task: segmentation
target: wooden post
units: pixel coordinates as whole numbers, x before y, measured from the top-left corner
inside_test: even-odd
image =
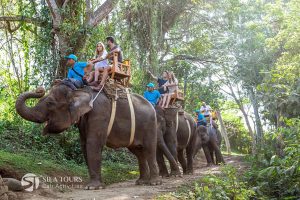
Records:
[[[222,119],[221,114],[219,110],[216,111],[216,112],[218,120],[219,120],[221,128],[221,134],[224,139],[227,151],[227,152],[230,156],[231,152],[231,149],[230,144],[226,130],[225,126]]]

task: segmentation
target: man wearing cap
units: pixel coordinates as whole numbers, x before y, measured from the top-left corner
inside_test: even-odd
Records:
[[[160,97],[160,93],[156,90],[154,90],[154,85],[153,83],[149,83],[147,86],[147,91],[144,92],[144,98],[145,98],[154,106],[156,105]]]
[[[67,61],[66,66],[69,67],[67,78],[66,80],[71,82],[74,85],[68,85],[73,89],[75,89],[83,87],[84,85],[83,79],[84,75],[84,69],[85,67],[92,68],[92,66],[93,64],[89,62],[77,62],[78,60],[76,55],[72,54],[69,55],[64,57],[68,60]]]
[[[207,124],[206,119],[202,113],[201,114],[200,110],[196,110],[197,118],[197,126],[203,125],[204,126],[208,125]]]

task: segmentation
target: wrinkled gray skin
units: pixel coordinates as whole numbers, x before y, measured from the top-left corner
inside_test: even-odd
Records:
[[[178,154],[178,159],[182,167],[184,175],[185,174],[192,174],[193,172],[193,157],[198,151],[202,146],[203,144],[208,142],[209,139],[208,134],[200,134],[196,130],[197,126],[196,123],[191,115],[185,112],[183,113],[185,114],[179,114],[178,117],[178,125],[177,138],[178,144],[177,148]],[[189,133],[189,130],[187,122],[189,123],[191,131]],[[184,149],[186,152],[186,158],[185,160],[184,153]]]
[[[68,87],[59,83],[53,86],[48,95],[44,96],[46,91],[42,88],[38,88],[35,92],[26,92],[20,95],[16,102],[16,109],[20,116],[27,120],[38,123],[46,123],[42,134],[58,134],[69,128],[72,124],[77,124],[80,133],[81,147],[89,172],[90,180],[85,189],[97,189],[103,185],[101,177],[101,160],[102,150],[105,145],[112,148],[127,147],[137,157],[140,171],[140,177],[135,184],[149,184],[154,185],[163,183],[159,177],[156,160],[157,128],[156,114],[151,104],[141,96],[136,94],[131,94],[135,115],[136,129],[133,143],[129,146],[131,123],[130,111],[128,101],[124,99],[118,99],[115,120],[110,134],[107,138],[107,130],[112,108],[110,99],[105,94],[101,93],[93,104],[93,109],[89,105],[90,100],[97,94],[88,88],[80,90],[73,91]],[[33,107],[27,107],[25,101],[31,98],[41,98],[37,104]]]
[[[177,149],[176,151],[177,146],[176,125],[176,117],[178,110],[177,108],[165,108],[164,111],[161,107],[157,106],[155,108],[157,115],[158,138],[157,149],[157,161],[159,168],[159,173],[162,177],[175,176],[179,176],[181,175],[178,164],[177,163]],[[166,165],[165,166],[164,156],[167,158],[170,164],[171,171],[169,175],[168,171]]]
[[[207,165],[210,166],[214,164],[216,164],[225,163],[225,162],[221,153],[220,147],[221,141],[221,135],[217,128],[215,127],[211,128],[203,126],[198,126],[196,130],[197,133],[201,135],[209,135],[209,139],[208,141],[203,143],[202,146],[197,146],[197,149],[203,148],[207,161]],[[214,155],[216,158],[216,163],[214,160]],[[194,155],[195,156],[197,152],[197,150]]]
[[[22,191],[26,189],[31,187],[34,184],[31,182],[28,184],[30,185],[22,186],[21,181],[18,180],[13,178],[3,178],[3,181],[5,185],[7,185],[9,190],[12,191]]]

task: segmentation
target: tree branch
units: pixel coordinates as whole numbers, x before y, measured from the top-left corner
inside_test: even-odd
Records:
[[[93,27],[97,26],[113,9],[118,1],[119,0],[107,0],[100,6],[99,6],[93,14],[93,17],[89,20],[88,24]]]
[[[41,26],[45,25],[46,22],[41,20],[37,18],[31,18],[23,16],[0,16],[0,21],[12,22],[17,21],[31,23],[36,25]]]
[[[62,10],[63,9],[66,7],[68,2],[69,2],[69,0],[65,0],[62,6]]]
[[[220,63],[212,60],[205,60],[201,58],[188,55],[179,54],[181,55],[177,55],[170,59],[163,61],[166,62],[174,60],[176,61],[177,60],[188,60],[201,63],[201,64],[212,63]]]
[[[59,9],[57,5],[55,0],[47,0],[47,3],[50,10],[53,22],[53,28],[55,29],[59,29],[59,27],[61,23],[62,20]]]
[[[91,19],[92,19],[93,16],[92,13],[93,15],[92,11],[91,4],[90,0],[86,0],[86,10],[87,8],[86,15],[86,21],[88,24]]]

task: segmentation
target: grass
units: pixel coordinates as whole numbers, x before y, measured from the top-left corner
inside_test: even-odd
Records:
[[[59,176],[78,176],[83,178],[83,180],[88,180],[88,171],[86,165],[79,165],[74,162],[65,160],[60,162],[61,161],[48,160],[28,154],[15,154],[0,150],[0,173],[3,175],[7,174],[12,176],[20,180],[21,177],[27,173],[33,173],[38,175]],[[106,162],[104,160],[102,168],[103,179],[106,184],[110,184],[131,179],[137,178],[139,173],[136,166],[129,165],[120,163]]]

